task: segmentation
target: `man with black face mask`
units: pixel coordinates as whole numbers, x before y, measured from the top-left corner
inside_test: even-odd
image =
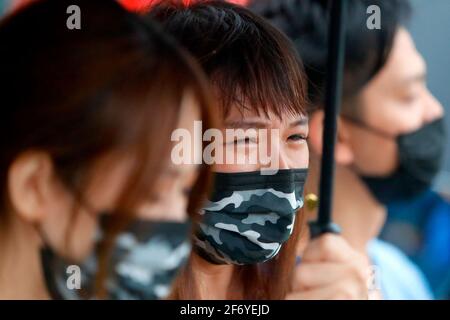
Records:
[[[424,299],[431,298],[426,282],[416,267],[396,248],[377,239],[385,222],[388,204],[399,201],[408,201],[418,196],[429,188],[441,165],[445,144],[445,133],[443,119],[443,108],[426,87],[426,66],[409,33],[401,24],[410,12],[406,1],[377,1],[351,0],[349,5],[347,17],[345,79],[342,110],[338,125],[338,132],[335,158],[337,166],[333,213],[338,224],[342,226],[344,235],[354,247],[367,256],[368,264],[377,265],[375,271],[379,275],[382,296],[387,299]],[[309,98],[317,110],[310,115],[310,140],[311,158],[310,176],[307,189],[314,192],[318,190],[319,162],[322,148],[323,114],[327,44],[327,6],[329,1],[269,1],[254,1],[253,9],[270,20],[294,41],[304,63],[309,79]],[[380,9],[381,29],[370,30],[367,26],[367,7],[374,4]]]

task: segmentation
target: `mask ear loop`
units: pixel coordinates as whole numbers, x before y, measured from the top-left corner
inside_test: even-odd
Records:
[[[47,292],[53,300],[65,300],[65,297],[62,295],[56,280],[53,268],[55,259],[55,251],[50,244],[49,238],[40,225],[34,222],[33,226],[40,238],[42,245],[39,249],[40,261],[41,269],[47,291]]]
[[[31,225],[35,230],[39,236],[41,243],[39,250],[41,268],[44,278],[45,283],[47,288],[47,291],[52,299],[57,300],[65,300],[66,298],[62,295],[57,282],[55,278],[54,271],[52,266],[55,266],[55,258],[57,255],[62,257],[64,264],[71,265],[78,265],[59,253],[55,252],[56,250],[52,247],[51,243],[47,234],[43,229],[41,224],[36,222]],[[86,212],[92,219],[96,220],[97,218],[92,208],[87,202],[83,202],[78,208],[85,208]],[[67,248],[70,225],[70,222],[65,237]],[[98,225],[95,237],[99,235],[99,227]]]

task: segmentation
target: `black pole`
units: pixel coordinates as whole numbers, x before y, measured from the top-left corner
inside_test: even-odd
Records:
[[[310,229],[311,237],[314,238],[326,233],[340,233],[339,227],[332,222],[333,186],[335,166],[334,157],[334,153],[336,140],[337,122],[341,103],[344,61],[345,53],[345,22],[347,9],[347,0],[331,0],[330,19],[328,38],[328,53],[326,83],[326,91],[324,115],[324,120],[323,143],[320,181],[319,198],[319,208],[317,221],[310,223]]]

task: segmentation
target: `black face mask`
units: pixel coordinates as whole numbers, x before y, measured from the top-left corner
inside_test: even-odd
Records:
[[[399,158],[399,166],[391,176],[383,177],[367,176],[361,175],[362,179],[380,203],[387,205],[393,202],[408,200],[427,190],[431,185],[442,165],[446,142],[446,133],[444,119],[442,118],[431,123],[427,124],[418,130],[413,132],[401,135],[395,138],[378,129],[373,128],[366,125],[357,120],[349,119],[351,121],[379,135],[392,139],[396,139]]]
[[[143,300],[162,299],[169,294],[172,283],[179,271],[185,265],[191,250],[190,238],[191,222],[182,223],[174,222],[159,222],[144,220],[135,220],[126,230],[119,234],[111,251],[111,257],[108,264],[109,269],[104,284],[107,294],[107,299],[118,299],[122,300],[139,299]],[[97,272],[97,257],[94,253],[85,261],[81,263],[72,263],[56,254],[47,244],[41,251],[41,259],[46,285],[52,299],[94,299],[94,283]],[[67,272],[69,265],[79,266],[81,271],[81,289],[70,289],[67,284],[70,276]],[[101,219],[101,226],[109,219],[104,215]],[[100,231],[98,237],[98,245],[103,236]]]

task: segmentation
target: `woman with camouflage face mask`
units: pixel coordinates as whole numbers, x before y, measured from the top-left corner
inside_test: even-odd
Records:
[[[216,141],[213,188],[208,200],[200,213],[194,236],[194,252],[186,268],[178,280],[172,297],[178,299],[250,299],[367,298],[367,291],[360,257],[338,236],[325,236],[311,243],[303,262],[301,272],[294,273],[296,245],[303,229],[304,218],[302,214],[304,186],[308,165],[308,124],[305,95],[305,81],[297,55],[289,40],[261,18],[242,7],[219,1],[199,1],[186,6],[177,1],[163,1],[150,9],[149,16],[161,22],[166,30],[172,34],[198,59],[209,76],[221,108],[216,111],[222,115],[220,130],[224,141]],[[219,162],[230,153],[235,156],[231,161]],[[264,155],[270,155],[268,162]],[[268,153],[260,152],[265,148]]]

